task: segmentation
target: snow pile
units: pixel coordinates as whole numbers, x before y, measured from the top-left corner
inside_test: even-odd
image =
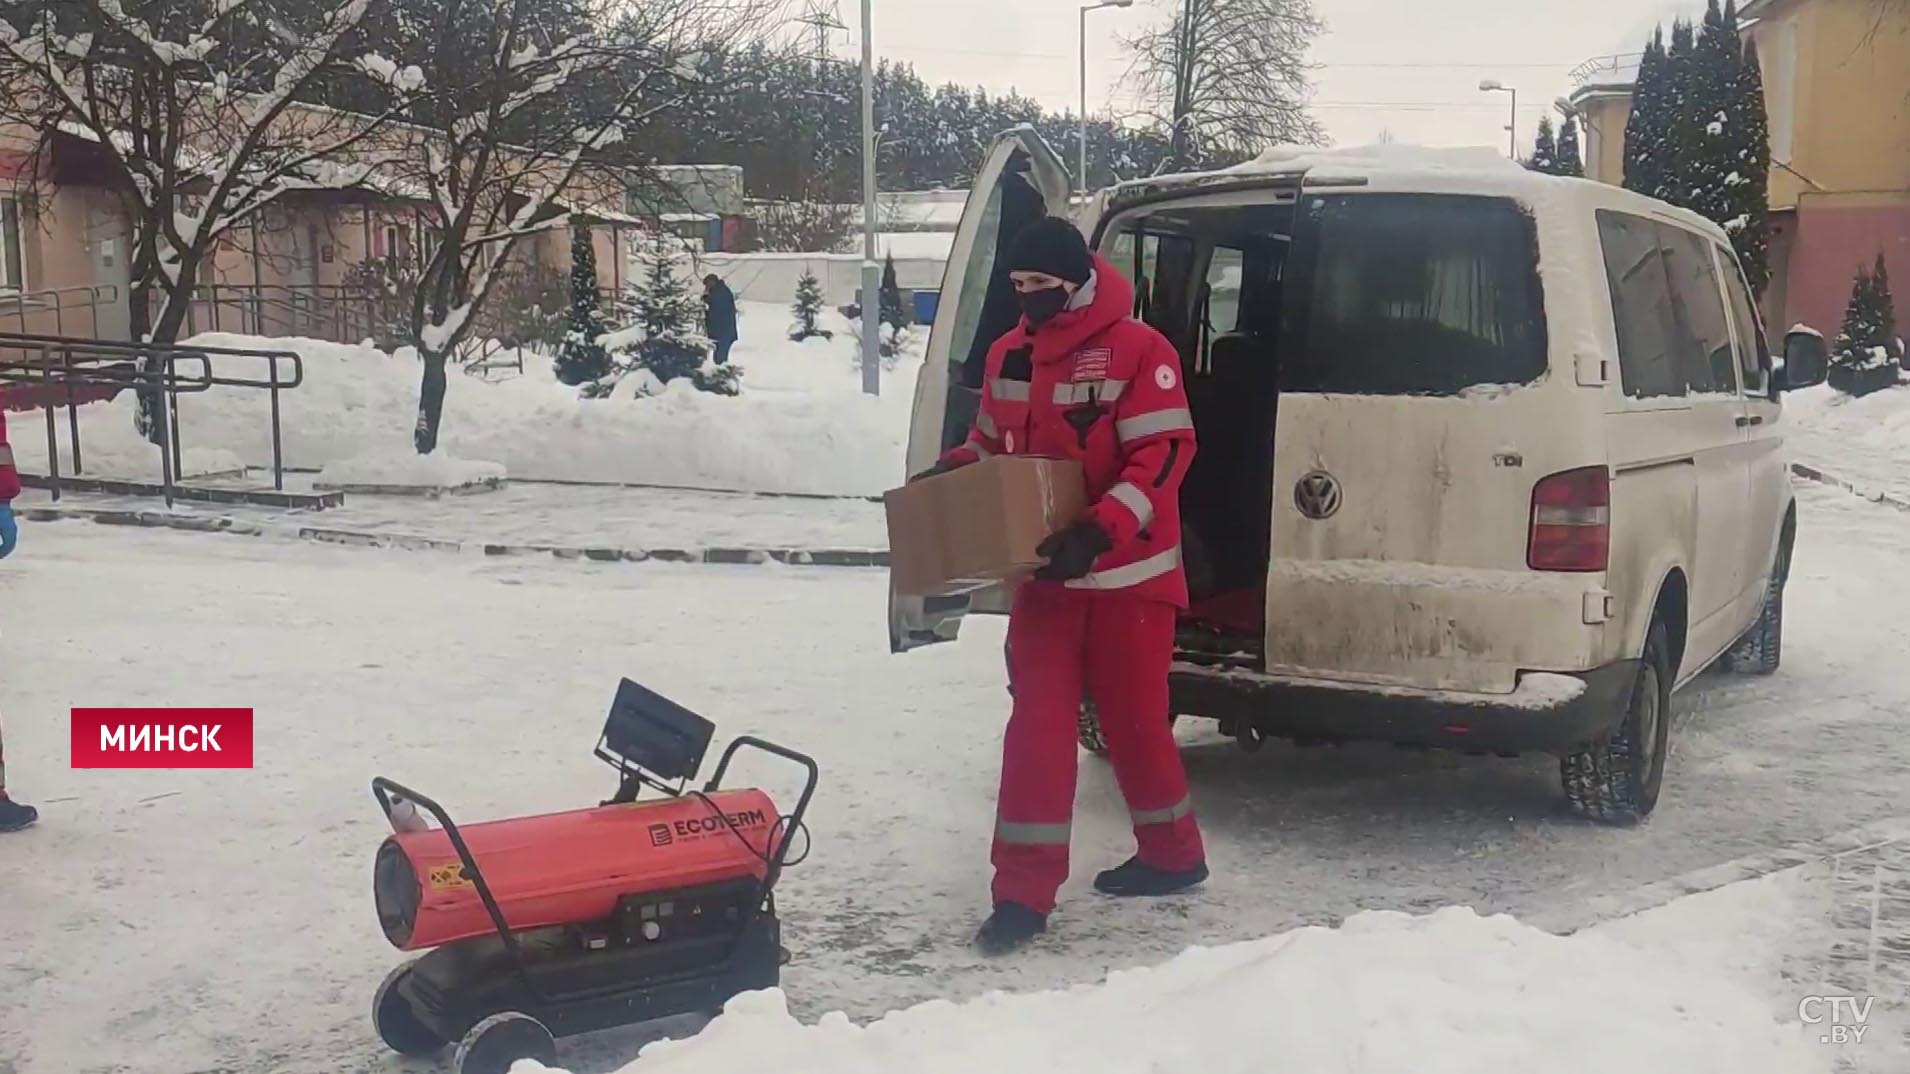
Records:
[[[1824,384],[1786,394],[1783,401],[1790,458],[1853,484],[1867,492],[1910,498],[1910,391],[1903,387],[1881,390],[1858,398],[1839,391]]]
[[[1206,1074],[1260,1074],[1274,1068],[1294,1074],[1443,1074],[1539,1070],[1562,1074],[1800,1074],[1825,1067],[1796,1027],[1779,1024],[1761,995],[1653,951],[1592,932],[1563,938],[1499,917],[1454,907],[1423,918],[1388,912],[1359,914],[1338,929],[1306,928],[1263,940],[1189,951],[1159,967],[1114,972],[1102,985],[1020,995],[994,993],[964,1004],[930,1001],[858,1027],[838,1013],[805,1027],[790,1016],[779,990],[738,997],[696,1038],[651,1044],[621,1074],[760,1074],[764,1071],[886,1074],[901,1068],[917,1074],[1143,1074],[1166,1070],[1199,1070]]]
[[[390,488],[451,489],[488,482],[502,482],[506,476],[506,467],[494,462],[462,459],[444,450],[422,457],[407,443],[393,443],[383,448],[326,464],[315,482],[320,487],[372,486]]]
[[[873,495],[895,485],[903,474],[905,444],[923,332],[883,376],[880,398],[861,395],[853,330],[828,310],[836,338],[797,344],[786,339],[787,306],[743,303],[740,341],[731,358],[743,371],[741,397],[721,397],[673,381],[652,397],[637,397],[653,384],[633,380],[619,398],[588,400],[555,380],[549,357],[526,352],[524,376],[489,383],[451,370],[438,444],[453,459],[496,460],[514,478],[653,484],[766,492]],[[194,340],[204,345],[293,349],[303,360],[304,383],[279,395],[287,466],[363,475],[394,464],[416,423],[422,365],[411,350],[387,354],[369,346],[208,333]],[[226,469],[271,463],[270,402],[262,391],[218,388],[180,397],[182,439],[189,458],[210,448],[222,449]],[[107,455],[127,454],[123,475],[157,480],[157,459],[132,433],[132,392],[111,403],[80,409],[87,472],[103,470]],[[17,436],[24,465],[39,471],[45,448],[34,455],[31,436]]]

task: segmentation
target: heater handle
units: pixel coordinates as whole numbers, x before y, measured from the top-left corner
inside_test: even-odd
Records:
[[[718,790],[732,758],[745,745],[794,762],[806,770],[805,784],[794,811],[787,816],[782,839],[769,859],[763,883],[764,893],[772,891],[785,862],[796,831],[801,827],[803,818],[819,781],[819,766],[810,756],[755,736],[743,735],[732,740],[726,748],[714,773],[705,788],[706,794]]]
[[[391,795],[395,795],[411,801],[431,815],[439,824],[458,855],[462,869],[473,884],[524,985],[531,995],[543,1003],[545,998],[525,969],[520,948],[486,880],[457,827],[443,807],[433,800],[385,777],[375,777],[371,783],[374,795],[389,820],[392,813]]]

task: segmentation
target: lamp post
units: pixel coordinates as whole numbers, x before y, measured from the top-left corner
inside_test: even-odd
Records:
[[[1480,83],[1479,88],[1482,92],[1505,92],[1511,95],[1511,116],[1507,129],[1509,133],[1509,154],[1515,161],[1517,157],[1517,90],[1496,80],[1485,80]]]
[[[872,0],[861,0],[860,11],[861,58],[861,108],[863,172],[863,251],[861,304],[862,308],[862,385],[865,394],[878,395],[880,390],[879,365],[879,267],[876,261],[876,134],[874,122],[874,73],[872,39]]]
[[[1079,147],[1079,161],[1076,184],[1079,192],[1085,195],[1088,189],[1088,162],[1087,149],[1088,135],[1086,37],[1087,16],[1089,12],[1106,8],[1127,8],[1133,6],[1134,0],[1102,0],[1102,2],[1081,6],[1080,11],[1079,64],[1080,82]]]

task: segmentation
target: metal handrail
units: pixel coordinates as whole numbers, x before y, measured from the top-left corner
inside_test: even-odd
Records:
[[[130,387],[159,395],[164,400],[159,429],[163,486],[167,506],[172,506],[175,475],[183,475],[183,456],[180,445],[178,395],[226,387],[266,390],[270,394],[274,487],[282,492],[284,471],[279,391],[303,385],[303,360],[296,352],[211,346],[120,343],[41,335],[0,333],[0,349],[40,354],[38,359],[0,361],[0,381],[63,387],[69,418],[74,473],[81,472],[81,445],[74,388],[83,386]],[[55,396],[49,393],[44,404],[47,426],[49,479],[54,500],[60,496]],[[214,370],[214,358],[265,359],[268,371],[264,379],[220,374]],[[201,363],[199,376],[182,379],[177,367],[181,361]],[[291,362],[290,379],[280,377],[280,359]]]
[[[0,291],[0,306],[12,305],[13,309],[0,315],[17,318],[22,333],[27,332],[27,315],[52,311],[55,323],[55,334],[65,335],[65,315],[68,310],[86,309],[90,313],[92,335],[99,336],[99,307],[120,301],[119,285],[109,284],[78,285],[29,291]],[[66,301],[71,296],[85,296],[86,301]]]

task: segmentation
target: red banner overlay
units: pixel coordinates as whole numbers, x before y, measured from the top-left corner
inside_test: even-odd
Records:
[[[73,708],[72,713],[72,768],[180,769],[252,768],[254,755],[253,710],[232,708]]]

